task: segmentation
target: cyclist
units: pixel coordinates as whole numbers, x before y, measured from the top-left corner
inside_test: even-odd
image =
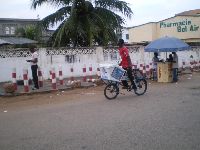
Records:
[[[118,65],[122,66],[123,69],[127,71],[128,78],[130,79],[131,83],[133,89],[136,89],[136,86],[134,82],[134,78],[132,74],[132,64],[129,54],[127,47],[124,46],[124,41],[123,39],[119,39],[118,43],[119,49],[118,47],[119,53],[120,55],[122,60],[120,64]],[[124,87],[122,88],[128,89],[132,87],[129,87],[128,82],[126,80],[122,80],[122,83]]]

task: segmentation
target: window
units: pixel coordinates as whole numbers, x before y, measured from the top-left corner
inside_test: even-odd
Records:
[[[11,27],[11,34],[14,35],[15,33],[15,27]]]
[[[76,61],[76,56],[74,55],[66,55],[65,57],[65,61],[68,63],[75,63]]]
[[[129,39],[129,34],[126,34],[126,39]]]
[[[5,33],[8,34],[10,34],[10,30],[9,27],[6,27],[5,29]]]

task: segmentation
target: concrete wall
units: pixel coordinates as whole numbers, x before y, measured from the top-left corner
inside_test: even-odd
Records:
[[[110,47],[106,48],[98,47],[93,48],[88,48],[70,49],[64,48],[56,49],[42,48],[38,49],[39,56],[39,60],[38,65],[41,67],[44,79],[50,78],[49,72],[53,66],[56,71],[56,75],[58,78],[58,72],[60,65],[62,68],[64,78],[72,76],[70,69],[72,67],[74,68],[74,72],[73,76],[79,76],[83,76],[82,69],[86,64],[87,72],[89,76],[89,68],[91,64],[93,69],[92,75],[95,75],[97,71],[96,71],[100,63],[116,63],[120,61],[119,53],[118,52],[117,47]],[[31,58],[31,55],[28,49],[15,49],[11,50],[0,50],[0,82],[11,81],[12,68],[16,68],[17,72],[17,79],[23,79],[23,69],[28,67],[29,73],[29,78],[32,78],[31,73],[30,64],[26,60]],[[144,52],[144,46],[130,46],[129,49],[130,56],[132,60],[133,64],[138,65],[138,66],[142,63],[148,64],[152,61],[153,53],[148,53]],[[186,65],[189,66],[190,56],[193,55],[195,61],[200,61],[200,47],[195,47],[190,51],[178,52],[179,60],[179,67],[183,66],[182,65],[182,61],[186,62]],[[67,62],[66,55],[75,55],[75,62],[71,63]],[[160,53],[160,58],[166,59],[166,53]]]

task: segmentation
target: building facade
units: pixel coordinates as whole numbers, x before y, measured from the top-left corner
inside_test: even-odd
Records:
[[[141,25],[133,27],[128,28],[129,30],[129,43],[133,43],[150,42],[158,38],[165,36],[171,36],[176,37],[192,45],[200,45],[200,9],[196,9],[198,10],[193,10],[184,12],[179,14],[177,14],[173,17],[157,22],[151,22]]]
[[[17,29],[21,28],[25,28],[24,29],[30,26],[35,26],[41,21],[38,19],[24,19],[8,18],[0,18],[0,39],[8,41],[12,43],[12,39],[14,39],[16,41],[15,45],[16,43],[20,44],[19,39],[19,35],[17,38],[15,34]],[[40,43],[46,43],[52,35],[54,32],[54,30],[43,30],[42,32],[42,36],[40,40]],[[25,40],[24,42],[26,42]]]
[[[122,31],[122,37],[120,38],[124,39],[125,44],[126,43],[129,43],[129,33],[127,32],[129,32],[127,28],[123,28]]]
[[[39,19],[22,19],[6,18],[0,18],[0,36],[8,37],[10,36],[14,36],[15,34],[16,29],[21,28],[25,28],[31,25],[36,25],[39,21]]]

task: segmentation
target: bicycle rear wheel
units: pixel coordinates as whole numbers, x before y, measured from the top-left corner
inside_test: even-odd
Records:
[[[109,84],[105,87],[104,92],[105,97],[110,100],[115,99],[119,93],[119,86],[118,88],[117,84],[116,84],[110,83],[112,84]]]
[[[147,81],[144,79],[136,79],[135,82],[137,88],[138,89],[134,90],[135,94],[141,96],[139,95],[143,95],[146,91],[147,89]]]

